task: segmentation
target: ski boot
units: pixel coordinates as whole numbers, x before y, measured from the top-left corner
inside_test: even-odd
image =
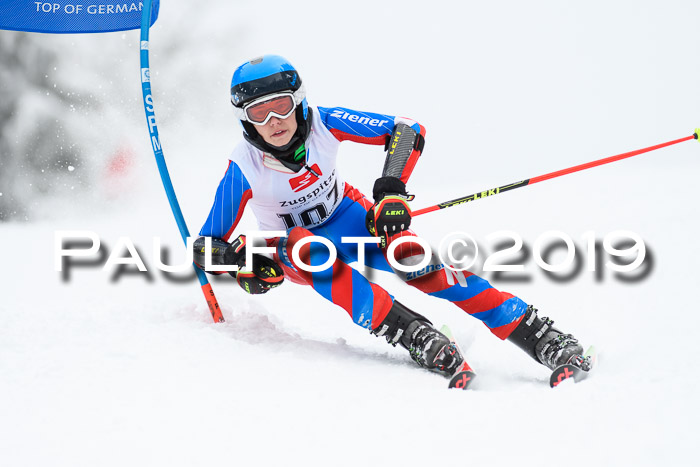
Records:
[[[593,364],[590,357],[583,358],[583,349],[576,338],[569,334],[565,334],[553,327],[553,321],[546,317],[541,318],[537,317],[537,309],[530,305],[520,323],[507,339],[514,343],[537,361],[552,370],[562,365],[570,364],[588,372]]]
[[[398,344],[407,349],[412,359],[422,367],[441,373],[449,378],[464,366],[464,359],[455,343],[451,342],[449,338],[434,328],[429,320],[407,308],[398,301],[394,301],[392,308],[379,326],[370,332],[375,335],[386,337],[387,341],[394,346]]]

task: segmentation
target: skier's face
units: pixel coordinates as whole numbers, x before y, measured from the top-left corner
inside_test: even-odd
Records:
[[[295,115],[293,114],[284,119],[281,119],[273,116],[265,125],[256,126],[256,129],[266,143],[276,147],[282,147],[290,142],[297,129],[297,124]]]

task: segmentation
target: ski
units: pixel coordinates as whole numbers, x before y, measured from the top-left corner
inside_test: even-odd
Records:
[[[448,388],[453,388],[465,390],[470,386],[476,376],[476,374],[466,361],[465,358],[459,369],[451,376],[448,384]],[[449,338],[452,343],[457,349],[464,359],[464,354],[458,346],[448,326],[444,324],[441,329],[442,333]]]
[[[590,346],[583,356],[584,359],[590,357],[591,363],[590,370],[586,371],[575,365],[569,364],[562,365],[555,368],[551,374],[549,383],[552,388],[556,387],[563,382],[570,379],[577,383],[587,378],[592,370],[596,362],[596,353],[594,347]]]
[[[459,389],[466,390],[473,381],[476,376],[475,372],[474,372],[465,361],[464,366],[466,367],[455,373],[450,379],[448,386],[448,388],[454,388]]]

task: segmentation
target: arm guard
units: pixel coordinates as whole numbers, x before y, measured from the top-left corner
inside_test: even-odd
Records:
[[[231,244],[219,238],[212,238],[211,253],[211,264],[215,266],[218,265],[229,266],[236,265],[240,259],[245,257],[245,236],[240,236]],[[200,269],[204,270],[205,260],[205,237],[200,237],[193,243],[193,257],[194,261]],[[222,271],[204,271],[213,274],[222,274]],[[230,273],[235,276],[234,272]]]
[[[425,140],[423,134],[423,127],[421,127],[421,133],[416,132],[412,127],[404,123],[398,123],[395,127],[385,147],[387,154],[382,174],[383,177],[395,177],[406,183],[423,149]]]

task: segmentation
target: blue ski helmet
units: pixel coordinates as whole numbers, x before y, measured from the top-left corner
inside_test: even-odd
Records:
[[[281,160],[293,160],[292,155],[305,141],[310,131],[311,123],[311,111],[306,100],[305,91],[301,78],[296,70],[289,61],[279,55],[265,55],[251,60],[241,65],[235,70],[232,78],[230,90],[232,103],[244,129],[244,136],[251,144]],[[242,111],[245,105],[267,95],[285,91],[292,92],[296,105],[296,117],[298,128],[290,143],[281,148],[270,146],[259,135],[254,125],[247,121]]]
[[[283,57],[276,55],[266,55],[254,59],[238,67],[234,72],[231,84],[231,102],[235,107],[240,108],[252,101],[269,94],[285,91],[289,91],[299,95],[303,107],[308,107],[305,98],[301,78],[293,66]]]

